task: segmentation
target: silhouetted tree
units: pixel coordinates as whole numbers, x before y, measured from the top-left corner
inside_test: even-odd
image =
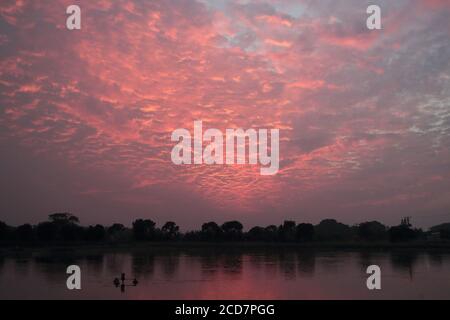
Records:
[[[79,223],[79,218],[70,213],[55,213],[50,215],[49,214],[49,219],[51,222],[63,224],[66,223]]]
[[[25,224],[16,228],[15,233],[15,239],[21,242],[29,242],[34,240],[34,236],[33,227],[29,224]]]
[[[58,228],[56,224],[51,222],[43,222],[38,224],[36,228],[36,232],[38,240],[47,242],[50,241],[55,241],[57,238],[57,234]]]
[[[133,235],[135,239],[140,241],[153,239],[155,234],[155,227],[156,223],[151,220],[147,219],[148,220],[139,219],[133,222]]]
[[[77,217],[69,213],[56,213],[49,215],[49,222],[44,222],[39,224],[36,229],[37,238],[42,241],[73,241],[82,240],[83,236],[84,229],[82,227],[78,226],[79,220]]]
[[[281,241],[290,242],[294,241],[296,237],[296,222],[294,221],[284,221],[283,225],[281,225],[279,229],[280,239]]]
[[[243,226],[240,222],[236,221],[229,221],[224,223],[221,227],[224,233],[225,238],[228,240],[237,240],[241,239],[242,235]]]
[[[387,230],[386,226],[385,226],[379,222],[375,221],[370,221],[372,222],[365,222],[358,225],[358,230],[357,228],[358,235],[361,239],[369,241],[384,240],[386,239],[387,235]]]
[[[188,241],[196,241],[205,240],[201,231],[188,231],[190,232],[186,232],[183,237],[183,240]]]
[[[222,238],[223,232],[222,230],[216,222],[207,222],[209,223],[205,223],[202,225],[201,236],[203,240],[214,241],[220,240]]]
[[[165,223],[161,230],[163,234],[164,239],[172,240],[177,238],[179,235],[179,228],[176,224],[175,222],[170,221]]]
[[[0,222],[0,241],[4,241],[9,240],[10,234],[10,230],[11,228],[5,223],[1,221]]]
[[[125,227],[123,224],[116,223],[112,225],[107,229],[107,233],[110,235],[113,235],[117,233],[119,233],[125,231],[126,228]]]
[[[66,241],[78,241],[83,239],[83,237],[84,229],[80,226],[74,223],[68,222],[70,223],[56,223],[61,225],[58,225],[58,229],[59,235],[61,240]]]
[[[123,224],[116,223],[107,228],[107,232],[108,240],[114,242],[126,242],[131,240],[132,234],[131,230],[127,229]]]
[[[264,241],[265,239],[265,229],[261,227],[257,226],[256,226],[252,228],[247,232],[246,238],[251,241]]]
[[[315,226],[314,231],[315,235],[318,240],[325,241],[335,241],[348,240],[352,239],[353,234],[352,233],[351,228],[347,225],[340,223],[333,219],[325,219]]]
[[[400,225],[389,228],[376,221],[364,222],[358,225],[350,226],[340,223],[333,219],[327,219],[322,221],[316,226],[306,223],[296,225],[294,221],[286,221],[278,227],[273,225],[264,228],[259,226],[252,227],[247,233],[243,234],[243,225],[238,221],[229,221],[220,226],[214,222],[209,222],[202,225],[201,231],[192,231],[182,234],[175,222],[171,221],[164,224],[161,229],[156,228],[154,221],[139,219],[134,221],[132,230],[126,228],[121,224],[114,224],[106,229],[101,225],[92,226],[85,228],[78,225],[79,219],[69,213],[56,213],[49,216],[49,221],[40,223],[35,227],[27,224],[14,228],[0,221],[0,241],[30,242],[36,239],[45,242],[64,242],[85,240],[90,241],[130,241],[133,235],[135,240],[157,240],[162,239],[166,240],[181,239],[185,241],[214,241],[221,240],[238,241],[242,240],[255,241],[298,241],[302,242],[311,241],[315,239],[321,241],[334,241],[360,239],[367,240],[383,240],[387,238],[393,242],[408,241],[424,237],[423,230],[412,228],[410,217],[402,218]],[[429,228],[435,240],[435,233],[439,232],[442,238],[450,239],[450,222]]]
[[[106,233],[105,228],[101,225],[97,224],[96,226],[89,226],[86,230],[85,235],[85,239],[88,241],[101,241],[105,239],[105,235]]]
[[[302,242],[308,242],[313,240],[314,236],[314,227],[312,224],[306,223],[301,223],[297,225],[296,230],[296,239]]]
[[[274,225],[269,225],[264,229],[265,231],[264,236],[266,241],[274,241],[278,240],[278,228]]]

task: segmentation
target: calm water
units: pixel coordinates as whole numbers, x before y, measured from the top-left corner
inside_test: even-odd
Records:
[[[405,251],[382,252],[344,252],[306,251],[302,249],[251,250],[247,249],[159,249],[125,252],[89,253],[63,252],[0,254],[0,299],[225,299],[431,299],[450,299],[450,253]],[[76,264],[82,268],[82,291],[68,291],[66,287],[66,266]],[[366,267],[372,264],[378,264],[382,270],[382,291],[369,291],[366,287]],[[114,286],[112,280],[123,272],[131,277],[135,277],[140,281],[137,287],[126,287],[124,292]]]

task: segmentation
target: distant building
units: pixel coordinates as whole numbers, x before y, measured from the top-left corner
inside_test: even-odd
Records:
[[[429,241],[437,241],[441,240],[441,233],[438,231],[433,231],[435,232],[431,232],[427,234],[426,240]]]

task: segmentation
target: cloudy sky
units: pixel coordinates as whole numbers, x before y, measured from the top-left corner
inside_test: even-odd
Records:
[[[412,216],[413,224],[423,227],[450,220],[450,2],[446,0],[277,0],[162,0],[158,1],[136,0],[95,1],[1,0],[0,8],[0,219],[12,224],[41,221],[51,212],[69,211],[79,216],[83,224],[121,222],[126,224],[138,217],[152,218],[160,225],[168,220],[175,220],[184,229],[199,227],[203,221],[239,219],[246,226],[279,223],[285,219],[316,223],[324,218],[333,218],[349,224],[375,219],[388,224],[397,224],[402,216]],[[193,120],[203,120],[205,128],[280,128],[280,171],[275,176],[260,176],[258,166],[174,166],[170,160],[172,131],[178,128],[193,129]],[[366,6],[376,3],[381,6],[383,30],[369,31],[366,26]],[[66,30],[66,6],[77,3],[82,9],[82,31]]]

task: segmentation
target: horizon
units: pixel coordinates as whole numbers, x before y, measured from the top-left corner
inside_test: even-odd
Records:
[[[203,224],[213,222],[220,226],[227,222],[237,221],[243,224],[243,232],[247,232],[254,227],[259,227],[266,228],[264,227],[274,226],[278,227],[283,225],[286,222],[294,222],[296,225],[301,224],[309,224],[316,226],[325,220],[334,220],[338,223],[341,223],[350,227],[356,227],[363,223],[374,222],[378,222],[388,228],[401,225],[403,221],[400,221],[396,224],[390,225],[378,220],[369,220],[352,223],[347,223],[331,217],[323,219],[315,223],[308,221],[285,220],[265,225],[259,224],[249,225],[241,222],[243,221],[235,220],[217,221],[210,219],[200,223],[197,227],[191,228],[185,228],[181,225],[178,225],[177,221],[156,221],[149,217],[140,217],[127,222],[114,222],[106,224],[99,222],[89,224],[85,224],[74,214],[68,212],[55,213],[47,215],[47,219],[33,222],[28,222],[18,225],[11,225],[6,221],[0,220],[0,224],[2,222],[11,227],[16,228],[23,225],[28,224],[34,227],[41,223],[51,221],[50,216],[54,214],[67,214],[77,218],[77,222],[71,222],[83,227],[88,227],[98,225],[100,225],[106,228],[113,226],[115,224],[122,224],[126,229],[131,229],[135,221],[140,219],[145,220],[152,220],[155,224],[155,228],[161,228],[166,223],[173,222],[180,228],[180,232],[184,233],[188,232],[201,230]],[[421,229],[424,231],[428,231],[433,227],[445,224],[450,224],[450,221],[442,221],[436,224],[426,228],[421,227],[415,224],[413,218],[409,216],[405,218],[411,219],[411,226],[414,228]]]

